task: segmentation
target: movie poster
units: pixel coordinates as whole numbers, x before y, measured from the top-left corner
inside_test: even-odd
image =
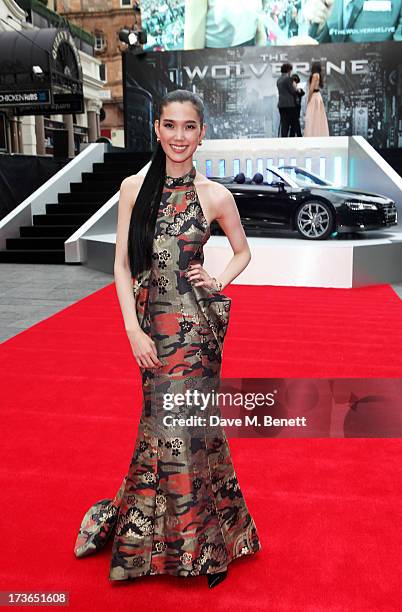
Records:
[[[125,111],[127,147],[133,150],[152,150],[154,143],[152,126],[157,105],[164,94],[173,89],[182,88],[191,90],[201,95],[206,107],[207,139],[278,137],[279,119],[276,82],[283,62],[293,63],[293,73],[299,74],[302,88],[307,92],[312,61],[321,60],[324,70],[324,85],[322,93],[327,113],[331,136],[344,136],[361,135],[375,148],[402,146],[402,115],[401,110],[402,88],[402,69],[400,43],[391,41],[386,43],[330,45],[267,48],[243,47],[228,49],[207,49],[190,51],[154,52],[137,55],[128,53],[124,55]],[[307,94],[303,99],[301,114],[302,128]]]

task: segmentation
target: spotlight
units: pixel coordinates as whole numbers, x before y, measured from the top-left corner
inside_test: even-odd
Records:
[[[42,69],[41,66],[37,65],[33,65],[32,68],[33,79],[37,81],[42,81],[47,77]]]
[[[147,42],[147,32],[143,31],[125,28],[120,30],[118,35],[120,40],[128,45],[130,48],[137,47]]]
[[[137,34],[133,31],[131,31],[128,35],[128,39],[129,45],[134,46],[138,43],[138,38]]]
[[[129,38],[130,30],[126,28],[124,28],[120,30],[118,36],[119,36],[119,40],[127,44],[129,44]]]

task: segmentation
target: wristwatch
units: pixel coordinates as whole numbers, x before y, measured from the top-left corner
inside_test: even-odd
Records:
[[[212,277],[212,281],[213,279],[215,282],[216,287],[216,291],[219,292],[221,291],[223,287],[223,283],[222,282],[217,280],[216,277]]]

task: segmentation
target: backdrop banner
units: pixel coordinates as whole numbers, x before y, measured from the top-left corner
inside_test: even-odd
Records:
[[[150,52],[142,54],[124,53],[123,58],[125,109],[126,146],[133,150],[151,150],[154,145],[153,122],[158,103],[166,92],[179,88],[192,90],[202,97],[206,106],[207,139],[274,137],[278,135],[279,120],[276,83],[282,62],[293,63],[293,72],[300,76],[302,88],[307,92],[311,63],[319,59],[323,63],[324,85],[322,92],[327,113],[331,136],[344,136],[361,135],[375,148],[402,146],[402,42],[390,42],[357,44],[351,43],[277,47],[269,49],[253,47],[183,51]],[[302,127],[307,96],[302,97],[301,121]]]

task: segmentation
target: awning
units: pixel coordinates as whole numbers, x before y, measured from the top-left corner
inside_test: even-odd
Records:
[[[40,114],[52,112],[68,112],[69,103],[74,101],[75,107],[71,112],[82,112],[79,108],[79,100],[83,100],[83,87],[82,70],[79,53],[69,30],[53,28],[0,32],[0,107],[14,107],[16,114]],[[61,103],[62,107],[58,108]]]

